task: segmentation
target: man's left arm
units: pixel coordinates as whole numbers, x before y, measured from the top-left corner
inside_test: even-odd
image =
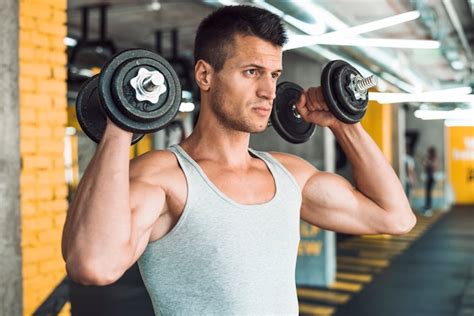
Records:
[[[326,105],[320,101],[320,96],[312,97],[313,102],[299,104],[298,109],[307,120],[323,126],[328,126],[332,131],[352,165],[355,188],[345,179],[337,175],[314,170],[304,183],[302,191],[303,197],[303,203],[301,211],[301,217],[308,222],[325,229],[354,234],[377,234],[381,233],[394,234],[403,234],[411,230],[415,224],[416,220],[402,186],[395,172],[371,137],[366,132],[360,123],[351,125],[343,123],[337,120],[329,113]]]

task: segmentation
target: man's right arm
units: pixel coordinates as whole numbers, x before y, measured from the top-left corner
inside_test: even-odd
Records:
[[[76,195],[69,209],[63,231],[62,250],[63,256],[69,276],[75,281],[87,285],[105,285],[115,282],[136,260],[146,247],[153,226],[163,210],[165,202],[165,194],[161,188],[148,184],[138,177],[130,181],[130,163],[129,156],[132,134],[124,131],[109,123],[94,156],[88,166],[78,187]]]

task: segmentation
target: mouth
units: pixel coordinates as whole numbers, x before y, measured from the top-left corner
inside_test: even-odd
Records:
[[[259,114],[259,115],[264,116],[268,116],[270,113],[272,109],[270,108],[272,107],[255,107],[251,109],[253,110]]]

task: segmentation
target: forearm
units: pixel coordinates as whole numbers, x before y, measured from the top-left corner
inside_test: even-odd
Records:
[[[354,181],[358,190],[387,212],[411,212],[410,207],[402,186],[396,174],[376,144],[359,123],[352,125],[344,125],[341,123],[331,128],[331,129],[352,165]]]
[[[101,263],[108,265],[121,259],[129,241],[131,228],[131,218],[129,184],[129,155],[131,136],[118,130],[112,125],[106,132],[82,178],[76,195],[68,213],[63,235],[64,239],[63,254],[68,265],[87,265]]]

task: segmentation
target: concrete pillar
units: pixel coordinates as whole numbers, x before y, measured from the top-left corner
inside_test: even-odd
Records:
[[[335,139],[334,135],[329,128],[323,128],[324,140],[324,170],[328,172],[334,173],[336,169],[336,158]]]
[[[19,182],[20,174],[19,122],[18,71],[18,31],[19,27],[18,14],[18,0],[3,0],[0,12],[0,135],[0,251],[2,258],[0,262],[0,315],[11,315],[16,316],[22,314],[22,281],[21,254]]]
[[[324,231],[325,251],[325,256],[326,260],[324,270],[326,277],[325,285],[330,285],[335,281],[336,277],[337,264],[336,259],[336,236],[335,232],[331,231]],[[324,138],[324,159],[325,171],[328,172],[335,173],[336,169],[336,140],[334,135],[329,128],[323,128]]]

